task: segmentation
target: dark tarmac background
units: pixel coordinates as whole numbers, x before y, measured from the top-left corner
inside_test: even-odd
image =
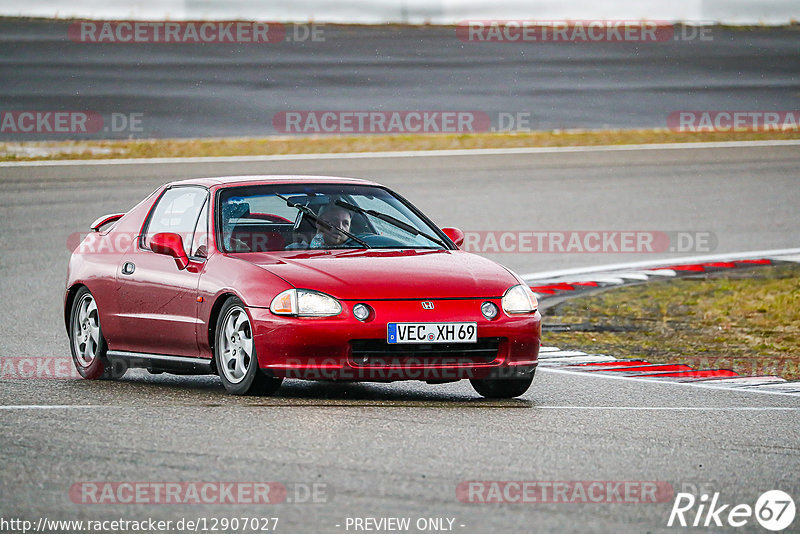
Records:
[[[573,128],[665,128],[670,112],[684,110],[796,110],[800,96],[800,37],[796,29],[743,29],[707,28],[706,38],[663,42],[554,43],[462,42],[453,27],[322,27],[323,42],[298,41],[269,44],[99,44],[71,42],[67,37],[68,22],[0,20],[0,110],[92,110],[108,118],[111,113],[142,114],[142,132],[100,132],[93,137],[136,138],[255,136],[275,134],[271,117],[282,110],[449,110],[487,112],[497,128],[499,113],[530,113],[530,129],[538,130]],[[2,134],[0,140],[45,138],[41,135]],[[678,29],[677,36],[697,28]]]

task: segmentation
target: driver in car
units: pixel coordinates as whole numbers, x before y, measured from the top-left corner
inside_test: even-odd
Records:
[[[332,203],[324,207],[320,212],[316,227],[317,232],[309,244],[309,248],[328,248],[341,246],[348,238],[345,234],[338,231],[340,229],[349,232],[351,224],[351,213],[347,210]],[[333,227],[331,228],[319,222],[324,221]]]

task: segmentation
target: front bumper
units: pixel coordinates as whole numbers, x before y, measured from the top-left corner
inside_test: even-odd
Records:
[[[480,311],[480,305],[488,300],[500,307],[500,299],[434,300],[434,310],[422,310],[420,300],[364,301],[342,301],[343,311],[339,316],[322,318],[278,316],[263,308],[248,308],[260,367],[279,377],[321,380],[387,381],[402,380],[423,380],[431,382],[446,382],[465,378],[512,377],[533,372],[537,364],[541,335],[541,317],[539,313],[509,316],[502,312],[493,320],[485,319]],[[386,343],[388,322],[477,322],[478,344],[390,345]],[[369,305],[374,311],[365,323],[352,316],[352,306],[360,302]]]

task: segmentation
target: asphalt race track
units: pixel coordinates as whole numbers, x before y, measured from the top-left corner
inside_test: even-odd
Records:
[[[322,27],[317,41],[303,40],[290,29],[289,40],[271,44],[82,43],[68,40],[68,22],[1,20],[0,25],[0,110],[96,111],[106,117],[108,130],[93,137],[136,138],[251,136],[276,134],[272,119],[277,112],[308,110],[449,110],[485,112],[499,128],[499,113],[530,113],[529,129],[544,130],[563,128],[665,128],[670,112],[685,110],[795,110],[800,87],[796,74],[800,69],[796,29],[727,29],[714,26],[701,40],[695,29],[677,30],[677,35],[695,38],[662,42],[515,42],[461,42],[452,27]],[[116,132],[109,119],[111,113],[136,114],[142,121],[135,131],[122,127]],[[1,134],[0,140],[58,138],[64,134]]]
[[[674,493],[654,503],[464,503],[455,490],[464,481],[650,481],[669,484],[673,492],[720,492],[720,503],[753,505],[763,492],[780,488],[797,498],[800,451],[800,398],[560,373],[542,369],[524,398],[500,403],[480,400],[465,382],[437,387],[415,382],[387,385],[286,382],[275,398],[236,398],[226,395],[218,379],[129,372],[121,382],[0,379],[0,512],[4,518],[171,520],[238,517],[280,517],[277,532],[345,533],[348,517],[449,518],[455,532],[666,532]],[[324,173],[372,178],[393,187],[426,211],[436,223],[472,230],[581,229],[709,230],[715,234],[720,252],[797,246],[800,150],[792,146],[569,152],[530,155],[296,160],[265,162],[0,167],[0,292],[2,296],[0,357],[68,357],[69,351],[60,311],[70,233],[84,231],[96,215],[127,209],[162,182],[188,176],[255,173]],[[270,505],[212,505],[76,504],[70,497],[70,488],[83,482],[137,482],[280,482],[290,489],[287,503]],[[651,254],[498,254],[493,257],[524,272],[658,257]],[[318,484],[318,503],[299,502],[312,484]],[[750,518],[746,531],[764,531]]]

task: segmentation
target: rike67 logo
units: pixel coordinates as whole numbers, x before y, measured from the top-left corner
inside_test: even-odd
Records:
[[[741,527],[749,524],[753,518],[764,528],[771,531],[781,531],[792,525],[796,512],[795,503],[790,495],[780,490],[773,490],[762,493],[757,500],[754,507],[744,503],[733,505],[720,501],[720,492],[716,492],[709,498],[709,494],[702,494],[698,500],[693,494],[681,492],[677,494],[667,523],[668,527],[674,526],[689,527]]]

